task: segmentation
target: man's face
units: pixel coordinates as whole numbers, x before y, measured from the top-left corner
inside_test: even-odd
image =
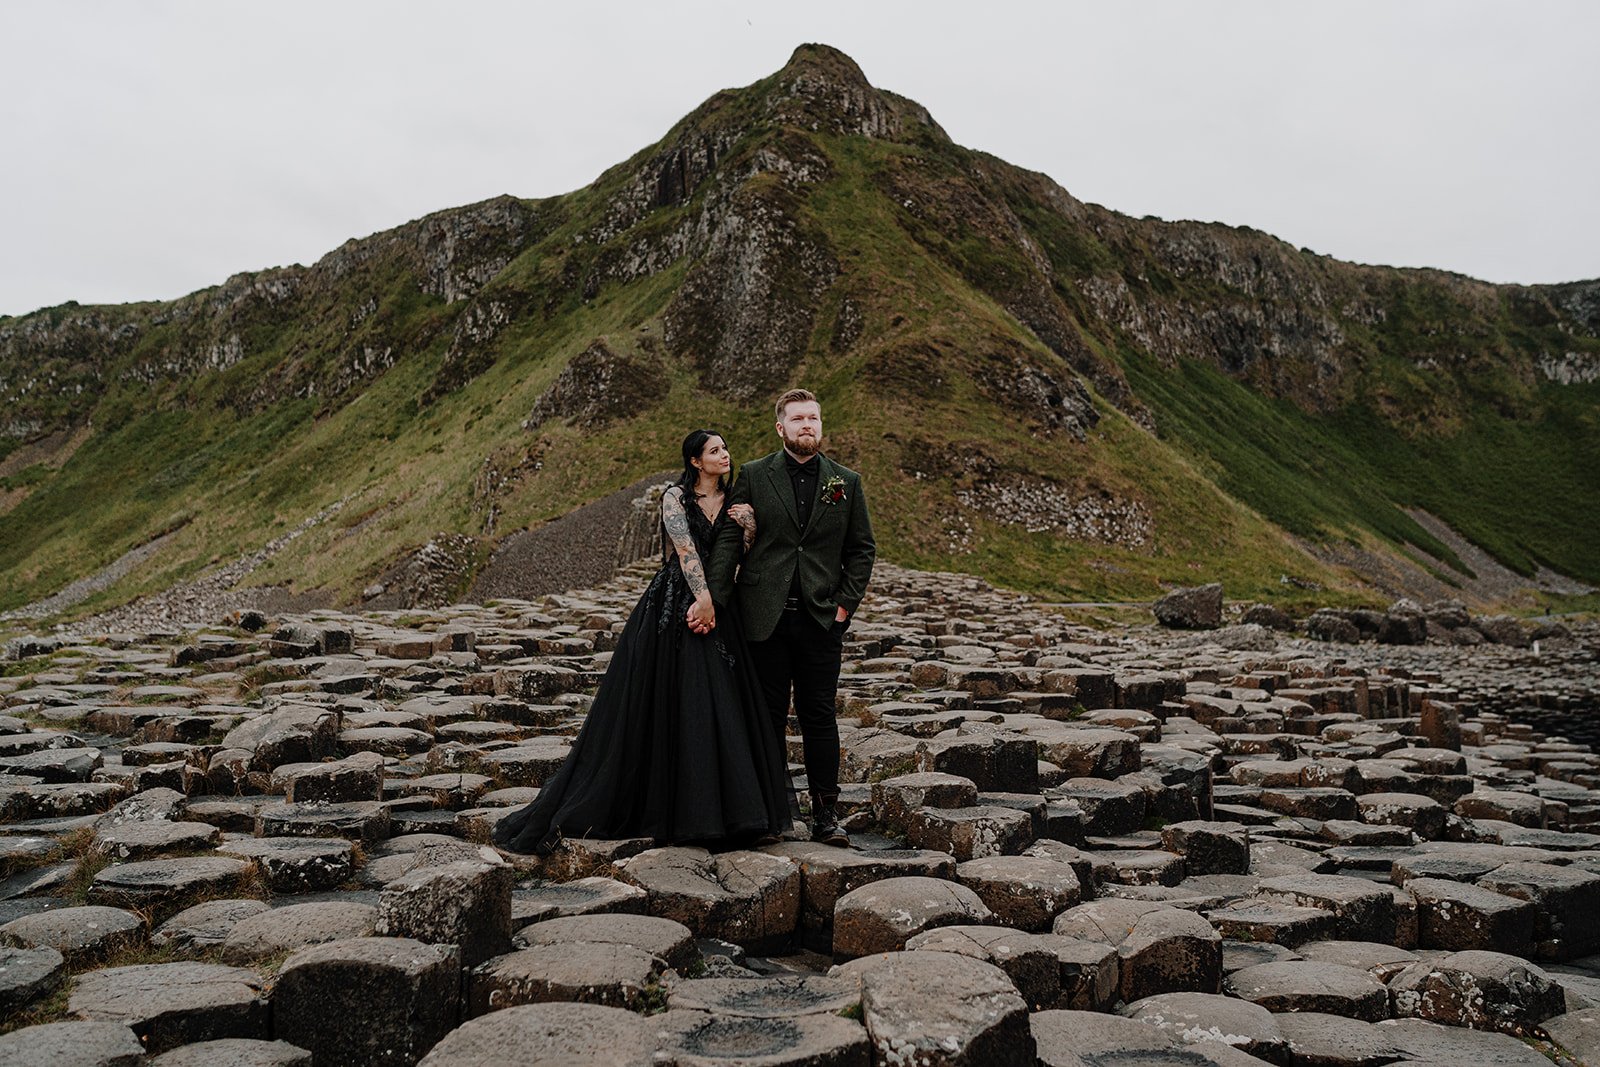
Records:
[[[794,401],[785,406],[783,417],[776,424],[778,433],[786,448],[798,457],[809,457],[819,450],[822,437],[822,420],[819,402],[811,401]]]
[[[784,407],[784,417],[778,420],[778,437],[784,438],[784,447],[801,458],[814,455],[822,445],[822,405],[812,400],[795,400]]]

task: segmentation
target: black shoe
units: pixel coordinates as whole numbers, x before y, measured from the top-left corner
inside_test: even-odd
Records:
[[[811,841],[839,847],[849,847],[850,843],[838,820],[834,798],[824,799],[812,796],[812,826]]]

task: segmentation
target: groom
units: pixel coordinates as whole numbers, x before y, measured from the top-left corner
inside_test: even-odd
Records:
[[[844,632],[866,589],[875,559],[875,544],[859,475],[821,455],[822,415],[815,395],[796,388],[780,396],[775,407],[782,449],[743,465],[728,504],[751,504],[756,516],[757,538],[741,562],[742,535],[737,523],[724,523],[712,552],[707,576],[714,600],[726,603],[736,596],[756,673],[781,738],[791,695],[803,738],[805,767],[812,801],[812,840],[843,846],[850,844],[837,819],[839,738],[835,707]]]

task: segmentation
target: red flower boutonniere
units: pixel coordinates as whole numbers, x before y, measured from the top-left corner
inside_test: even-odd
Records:
[[[822,484],[822,496],[825,502],[831,505],[836,505],[846,500],[846,495],[844,490],[845,480],[839,476],[832,476]]]

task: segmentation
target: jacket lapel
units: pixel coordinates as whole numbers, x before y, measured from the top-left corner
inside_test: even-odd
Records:
[[[774,453],[773,460],[767,464],[766,473],[772,493],[777,495],[796,529],[800,526],[798,513],[794,500],[793,486],[787,474],[783,459],[783,452]]]

